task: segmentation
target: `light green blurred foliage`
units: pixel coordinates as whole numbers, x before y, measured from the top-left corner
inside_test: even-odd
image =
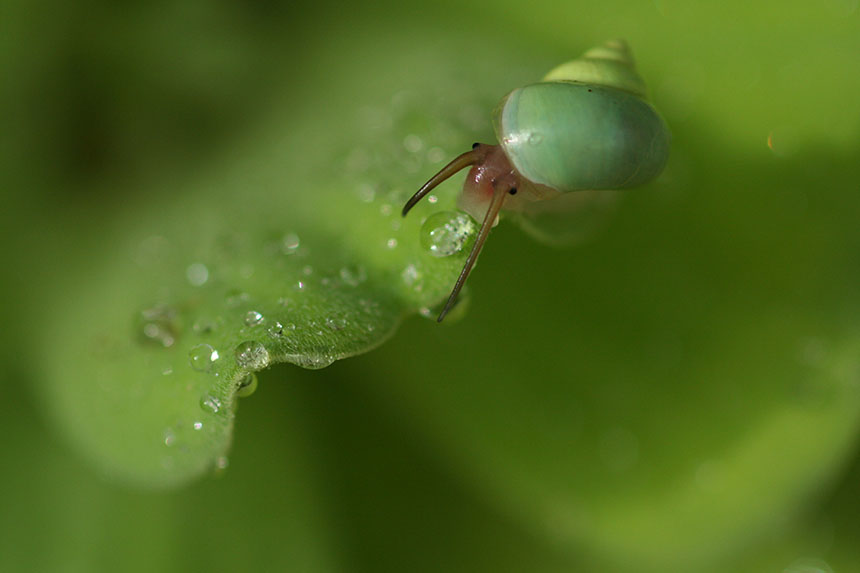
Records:
[[[361,6],[200,3],[6,3],[0,17],[0,183],[4,200],[2,341],[4,466],[0,479],[0,571],[266,570],[299,571],[851,571],[860,569],[856,435],[860,411],[860,105],[860,9],[855,1],[704,4],[660,0],[652,3],[455,3]],[[269,295],[304,267],[243,272],[217,240],[227,234],[262,243],[272,230],[292,230],[324,252],[312,276],[363,266],[369,296],[392,301],[380,328],[391,330],[402,315],[443,296],[457,270],[456,260],[423,269],[429,293],[404,289],[402,272],[418,253],[419,218],[452,203],[457,182],[439,190],[440,201],[395,229],[399,251],[381,245],[398,210],[394,200],[414,190],[434,169],[402,155],[404,132],[443,146],[446,158],[491,135],[491,107],[506,92],[612,36],[629,40],[653,99],[674,131],[671,162],[657,183],[625,194],[596,234],[574,249],[541,247],[505,220],[493,233],[470,282],[471,304],[461,321],[447,326],[411,317],[377,350],[312,371],[282,364],[258,373],[260,385],[202,459],[209,462],[232,441],[228,467],[168,492],[128,488],[98,455],[99,432],[130,460],[141,457],[120,426],[143,429],[148,416],[97,417],[99,376],[119,386],[150,380],[137,363],[94,361],[81,342],[109,316],[110,336],[136,344],[134,316],[150,293],[190,291],[184,274],[189,264],[219,257],[244,289]],[[170,236],[175,259],[157,271],[142,272],[128,255],[151,236]],[[373,168],[359,176],[347,168],[368,156]],[[369,186],[380,194],[371,206],[356,199]],[[356,342],[334,331],[325,348]],[[186,368],[184,349],[169,359]],[[378,211],[390,197],[393,216]]]

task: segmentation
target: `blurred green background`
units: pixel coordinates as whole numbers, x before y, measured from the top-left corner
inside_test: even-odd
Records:
[[[345,571],[860,571],[860,463],[856,444],[860,407],[860,15],[857,0],[806,2],[505,2],[459,2],[354,4],[249,2],[109,3],[5,2],[0,17],[0,185],[3,195],[2,349],[0,571],[173,571],[188,570]],[[290,171],[309,164],[325,182],[337,153],[372,139],[353,118],[400,91],[438,84],[491,91],[496,97],[613,36],[629,40],[654,100],[673,130],[672,158],[664,175],[651,186],[628,193],[599,234],[575,249],[544,248],[507,223],[496,228],[470,282],[471,302],[466,318],[448,326],[413,317],[380,349],[315,372],[280,364],[260,374],[260,390],[241,403],[228,470],[171,492],[147,492],[104,481],[64,439],[38,391],[57,350],[43,344],[57,309],[83,304],[68,286],[97,280],[107,267],[107,244],[122,240],[125,224],[154,205],[180,208],[189,195],[204,195],[221,165],[258,147],[261,165],[284,125],[311,126],[314,138],[279,151],[285,163],[252,179],[284,193],[313,193],[313,183],[291,186]],[[430,174],[395,172],[384,175],[413,190]],[[492,104],[475,100],[487,123],[462,143],[487,137]],[[252,192],[250,210],[268,207]]]

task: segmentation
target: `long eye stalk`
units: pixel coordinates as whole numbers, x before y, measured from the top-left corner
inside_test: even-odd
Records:
[[[454,305],[458,295],[466,281],[481,251],[496,218],[504,202],[505,197],[509,191],[509,187],[501,186],[494,190],[494,193],[478,234],[464,266],[445,305],[437,319],[437,322],[441,322]]]

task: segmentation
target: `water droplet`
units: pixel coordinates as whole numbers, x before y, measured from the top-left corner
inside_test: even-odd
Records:
[[[529,144],[534,146],[538,145],[542,142],[543,138],[542,134],[535,132],[533,132],[529,135],[527,140]]]
[[[464,213],[451,211],[441,211],[433,214],[423,223],[420,232],[420,244],[433,255],[439,257],[450,256],[462,250],[468,240],[475,232],[475,224],[471,217]]]
[[[438,197],[435,195],[431,195],[433,194],[429,195],[427,199],[430,204],[436,204],[438,201]]]
[[[300,280],[296,282],[293,286],[294,290],[301,291],[305,289],[306,288],[306,284],[305,282]]]
[[[192,348],[189,354],[189,361],[193,369],[200,372],[209,372],[213,369],[213,364],[219,357],[218,351],[208,344],[198,344]]]
[[[341,330],[345,328],[347,324],[347,320],[342,317],[328,317],[325,321],[326,326],[332,330],[337,331]]]
[[[297,365],[307,369],[319,369],[324,368],[332,364],[335,360],[334,356],[326,355],[304,355],[296,357],[296,363]]]
[[[345,266],[340,269],[339,276],[344,283],[350,286],[357,286],[362,283],[367,279],[367,273],[363,266]]]
[[[235,354],[236,360],[240,367],[252,370],[259,370],[264,368],[268,365],[270,357],[268,351],[260,342],[249,340],[241,343],[236,347]]]
[[[229,460],[228,460],[227,456],[219,456],[215,461],[215,466],[217,470],[223,470],[227,468],[229,464]]]
[[[236,390],[236,395],[239,397],[248,397],[256,391],[258,384],[257,376],[252,372],[241,379]]]
[[[160,305],[140,311],[138,318],[139,331],[143,341],[164,347],[170,347],[174,345],[181,329],[181,325],[178,313],[174,308],[166,305]]]
[[[203,422],[199,421],[195,421],[193,424],[193,429],[198,431],[202,429],[203,427]]]
[[[219,412],[222,406],[220,399],[210,394],[205,394],[201,399],[200,406],[205,410],[209,412],[214,414]]]
[[[172,375],[173,373],[173,368],[171,367],[167,367],[162,370],[162,375],[167,376]]]
[[[253,310],[246,312],[244,319],[245,325],[249,326],[253,326],[258,325],[263,322],[264,316],[260,312]]]
[[[201,286],[205,284],[209,277],[209,269],[202,263],[197,262],[188,266],[186,270],[186,277],[189,283],[193,286]]]
[[[284,333],[284,329],[281,323],[276,321],[268,327],[267,332],[271,337],[276,338],[281,337]]]
[[[415,153],[419,152],[423,148],[424,144],[421,138],[415,134],[411,134],[404,137],[403,145],[406,150],[411,153]]]
[[[396,238],[391,238],[387,240],[386,244],[387,248],[392,249],[396,248],[398,244],[398,242]]]
[[[174,445],[176,438],[175,434],[171,428],[167,428],[164,433],[163,438],[164,445],[170,447]]]
[[[420,277],[420,273],[415,266],[416,265],[410,264],[401,272],[401,277],[407,286],[413,286]]]
[[[287,233],[281,240],[281,250],[284,254],[289,255],[295,254],[300,245],[300,240],[297,234],[293,233]]]

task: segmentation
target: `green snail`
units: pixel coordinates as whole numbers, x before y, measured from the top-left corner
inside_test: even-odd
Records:
[[[466,167],[471,167],[458,200],[458,206],[482,224],[460,275],[438,318],[440,323],[453,305],[479,255],[491,228],[497,225],[499,210],[522,211],[532,202],[553,199],[564,193],[589,190],[617,190],[645,184],[659,175],[668,159],[670,138],[668,127],[660,115],[646,100],[646,86],[636,70],[631,51],[624,40],[614,40],[586,52],[579,58],[553,69],[539,82],[516,89],[504,97],[494,112],[494,128],[499,145],[475,143],[470,150],[456,157],[423,185],[404,205],[403,215],[440,183]]]

